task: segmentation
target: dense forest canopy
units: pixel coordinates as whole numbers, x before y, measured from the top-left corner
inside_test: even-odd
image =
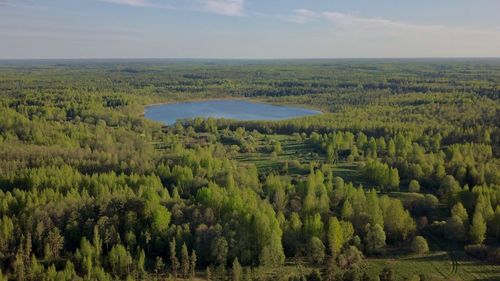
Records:
[[[457,267],[460,261],[473,260],[477,269],[484,269],[483,280],[500,278],[500,64],[500,59],[442,60],[294,60],[288,61],[120,60],[0,61],[0,280],[146,280],[181,279],[232,280],[468,280],[479,277]],[[247,121],[194,118],[166,127],[141,116],[147,104],[197,99],[219,99],[223,98],[249,98],[279,104],[292,104],[321,109],[325,114],[281,121]],[[425,267],[409,269],[377,265],[385,259],[430,259],[443,252],[453,266],[451,272],[426,272]]]

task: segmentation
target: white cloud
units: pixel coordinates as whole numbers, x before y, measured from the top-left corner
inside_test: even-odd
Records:
[[[197,11],[229,16],[244,16],[244,0],[99,0],[104,2],[135,7],[146,7],[165,8],[178,10]],[[0,0],[1,1],[7,1],[5,0]]]
[[[369,28],[386,29],[390,29],[418,31],[430,31],[440,29],[444,29],[448,27],[441,25],[430,25],[416,24],[376,17],[377,18],[373,18],[361,17],[351,14],[341,13],[332,11],[328,11],[321,14],[328,20],[336,24],[348,27],[355,28]]]
[[[335,12],[323,12],[322,14],[325,19],[335,24],[338,29],[355,31],[362,35],[365,32],[373,32],[376,34],[387,34],[398,35],[402,38],[414,35],[418,35],[425,37],[432,35],[453,36],[490,36],[494,38],[500,38],[500,29],[496,28],[480,28],[482,29],[459,26],[453,26],[430,24],[419,24],[393,20],[382,18],[374,18],[360,17],[355,15]]]
[[[102,0],[100,1],[111,3],[129,6],[142,7],[150,7],[157,6],[148,0]]]
[[[497,55],[500,48],[500,29],[493,27],[475,28],[460,26],[453,26],[430,24],[419,24],[374,17],[363,17],[351,14],[327,11],[320,14],[327,20],[334,24],[324,35],[324,39],[318,39],[331,46],[338,52],[368,54],[364,56],[404,57],[409,56],[477,56],[481,54],[488,56]]]
[[[240,16],[244,15],[244,0],[204,0],[203,6],[206,11],[217,14],[231,16]]]
[[[306,23],[317,18],[319,16],[317,13],[310,10],[304,9],[297,9],[293,11],[294,15],[290,18],[291,20],[292,21],[298,23]]]
[[[33,1],[29,0],[14,0],[16,1],[8,0],[0,0],[0,7],[25,7],[29,8],[32,7],[36,7],[35,3]],[[37,2],[36,4],[38,4]]]
[[[380,18],[366,18],[360,17],[350,14],[341,13],[332,11],[326,11],[328,12],[323,12],[322,15],[327,19],[335,23],[342,24],[368,24],[372,23],[379,24],[390,25],[394,23],[394,22],[386,19]]]

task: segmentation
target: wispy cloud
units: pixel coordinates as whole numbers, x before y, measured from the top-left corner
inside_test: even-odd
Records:
[[[156,5],[147,0],[102,0],[100,1],[111,3],[129,6],[142,7],[152,7]]]
[[[333,11],[327,11],[321,13],[323,17],[333,23],[344,26],[363,28],[379,28],[394,29],[417,30],[433,30],[441,28],[447,28],[443,25],[429,25],[409,23],[405,22],[392,20],[378,17],[361,17],[353,14],[341,13]]]
[[[333,23],[338,27],[344,29],[355,30],[359,32],[365,31],[390,34],[397,34],[403,37],[411,35],[417,35],[426,36],[440,34],[447,36],[454,36],[461,35],[465,36],[480,35],[490,35],[497,38],[500,37],[500,29],[493,27],[479,29],[462,26],[451,26],[436,24],[420,24],[394,20],[377,17],[361,17],[356,15],[331,11],[321,13],[324,18]]]
[[[315,12],[307,9],[296,9],[293,11],[293,15],[290,18],[291,21],[298,23],[306,23],[318,18],[319,15]]]
[[[425,56],[429,54],[436,56],[462,56],[466,54],[492,54],[499,53],[494,50],[500,47],[500,29],[496,27],[477,28],[465,26],[452,26],[441,24],[414,23],[378,17],[366,17],[333,11],[326,11],[321,13],[322,17],[334,25],[330,28],[329,35],[336,38],[342,38],[342,40],[335,40],[340,44],[347,41],[351,43],[351,48],[358,48],[366,53],[370,52],[378,56],[386,55],[395,56]],[[371,47],[366,51],[363,44]]]
[[[32,2],[34,1],[26,0],[19,0],[15,1],[11,0],[0,0],[0,7],[10,7],[8,6],[15,7],[13,6],[20,7],[18,6],[25,7],[35,7],[35,3]]]
[[[164,8],[180,10],[197,11],[205,12],[228,16],[244,16],[244,0],[172,0],[165,0],[161,1],[157,0],[101,0],[99,1],[110,3],[134,7],[143,7]],[[6,0],[0,0],[1,1],[8,1]]]
[[[244,0],[205,0],[203,4],[203,9],[209,12],[222,15],[231,16],[244,16]]]

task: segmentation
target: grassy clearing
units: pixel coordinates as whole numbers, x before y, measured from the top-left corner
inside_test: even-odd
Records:
[[[255,164],[259,172],[281,171],[285,165],[285,161],[289,163],[289,172],[293,174],[304,175],[308,170],[308,166],[311,161],[317,161],[324,160],[324,157],[315,153],[313,147],[309,144],[303,142],[290,135],[267,135],[264,137],[273,140],[279,140],[282,146],[282,152],[280,153],[274,159],[271,153],[261,152],[267,143],[264,138],[260,139],[256,148],[257,152],[247,153],[240,153],[234,158],[237,160],[244,163],[251,163]],[[299,162],[301,167],[296,166],[291,162]]]
[[[423,256],[412,256],[414,255],[385,258],[371,258],[366,260],[365,264],[365,268],[369,274],[374,275],[379,274],[384,267],[391,267],[394,271],[397,278],[401,279],[415,275],[424,274],[430,276],[434,276],[441,279],[450,280],[500,280],[500,266],[497,266],[468,258],[462,253],[455,256],[459,259],[454,261],[446,251],[439,251]]]
[[[352,182],[356,186],[361,185],[365,187],[375,187],[374,184],[367,180],[362,174],[358,167],[359,163],[351,163],[341,162],[334,165],[333,170],[334,176],[338,176],[344,179],[345,182]]]

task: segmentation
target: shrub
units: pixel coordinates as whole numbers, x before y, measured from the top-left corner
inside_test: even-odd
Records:
[[[415,253],[420,254],[424,254],[429,252],[429,249],[428,244],[425,238],[421,236],[416,236],[413,240],[411,244],[412,251]]]
[[[409,184],[409,191],[412,192],[419,192],[420,190],[420,185],[418,181],[416,180],[411,180]]]
[[[317,269],[313,270],[307,277],[307,280],[310,281],[321,281],[323,280],[321,275],[319,271]]]
[[[488,255],[488,250],[487,246],[480,244],[474,244],[472,245],[468,245],[464,247],[464,250],[467,255],[480,259],[486,259]]]
[[[310,246],[310,254],[312,259],[315,263],[319,264],[323,263],[326,254],[325,253],[325,247],[321,240],[320,239],[316,237],[312,237],[310,243],[309,248]]]
[[[489,255],[488,256],[488,260],[494,264],[499,265],[500,265],[500,248],[497,248],[497,249],[490,251]]]
[[[347,156],[346,160],[349,164],[350,163],[354,162],[354,157],[351,153],[351,155]]]

